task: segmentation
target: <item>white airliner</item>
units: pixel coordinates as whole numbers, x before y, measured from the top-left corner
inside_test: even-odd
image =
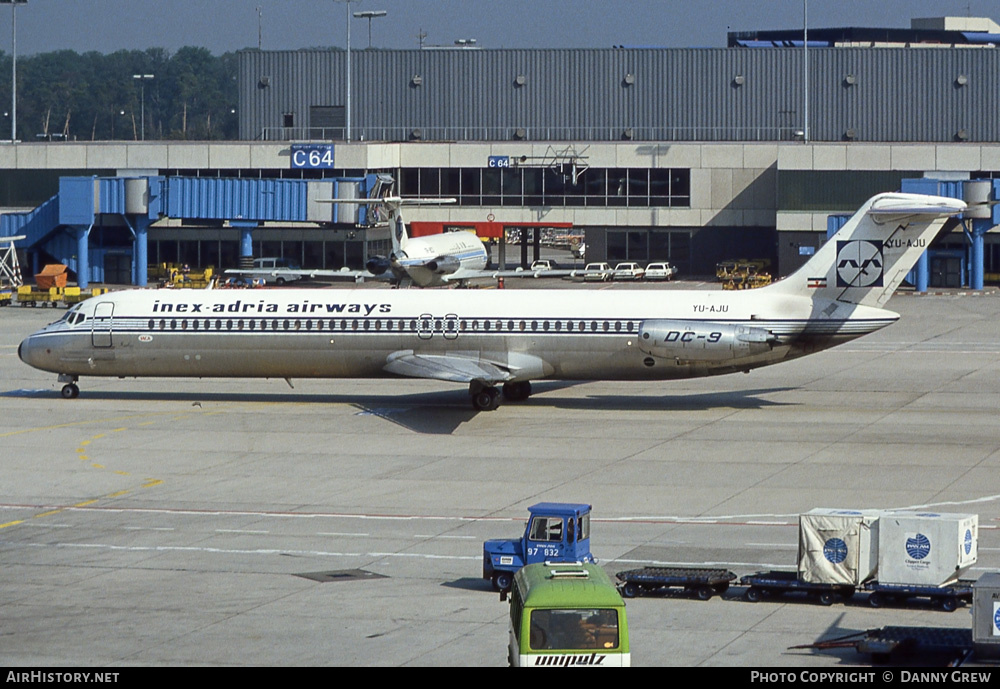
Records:
[[[221,290],[130,290],[95,296],[70,309],[63,318],[24,339],[18,356],[30,366],[59,374],[63,398],[76,398],[80,376],[147,377],[338,378],[418,377],[468,384],[473,408],[490,411],[499,405],[500,389],[510,401],[527,398],[532,380],[661,380],[739,372],[800,357],[844,343],[893,323],[899,315],[881,308],[950,216],[963,212],[966,203],[949,198],[889,192],[873,197],[793,275],[763,288],[743,291],[555,290],[367,290],[297,289],[243,291]]]
[[[332,203],[355,203],[380,206],[387,217],[392,239],[392,252],[389,257],[377,256],[366,261],[366,271],[349,270],[271,268],[267,269],[228,269],[227,274],[286,281],[307,277],[314,278],[389,278],[396,284],[432,287],[461,284],[473,279],[508,277],[554,277],[585,276],[586,270],[530,270],[518,269],[501,271],[488,269],[489,257],[487,247],[474,233],[466,231],[450,232],[418,238],[409,237],[401,212],[401,206],[455,203],[456,199],[414,199],[395,196],[387,196],[377,200],[370,199],[350,200],[335,199],[322,201]]]

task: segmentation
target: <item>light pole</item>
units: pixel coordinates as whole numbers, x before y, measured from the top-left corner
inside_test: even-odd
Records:
[[[138,80],[141,88],[141,122],[140,126],[141,132],[141,140],[145,141],[144,128],[145,124],[144,109],[144,90],[145,82],[154,78],[154,74],[134,74],[133,79]]]
[[[350,3],[356,0],[337,0],[345,3],[346,14],[345,16],[347,28],[346,47],[346,61],[347,65],[346,88],[345,137],[345,141],[350,141],[351,137],[351,67],[350,20],[351,16],[350,7]]]
[[[368,48],[370,49],[372,45],[371,23],[373,18],[383,17],[387,15],[387,11],[383,10],[371,10],[365,11],[354,12],[353,15],[356,18],[364,18],[368,19]]]
[[[11,143],[16,143],[16,90],[17,82],[16,73],[17,61],[16,38],[16,8],[18,4],[26,4],[28,0],[0,0],[0,3],[11,4],[12,10],[12,96],[11,119]]]
[[[804,83],[803,122],[804,141],[808,143],[810,139],[809,126],[809,77],[808,54],[808,0],[803,0],[803,79]]]

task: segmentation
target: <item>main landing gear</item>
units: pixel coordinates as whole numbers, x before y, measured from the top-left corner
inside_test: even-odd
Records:
[[[80,390],[76,383],[78,379],[76,375],[60,374],[57,381],[65,383],[61,390],[61,396],[65,399],[74,399],[78,397]]]
[[[499,407],[501,391],[494,386],[477,381],[472,381],[469,389],[472,407],[478,411],[493,411]],[[505,382],[502,387],[503,397],[510,401],[523,401],[531,395],[531,385],[529,381]]]

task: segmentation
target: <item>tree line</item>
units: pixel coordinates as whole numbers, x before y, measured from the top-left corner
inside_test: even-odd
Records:
[[[108,54],[63,50],[17,58],[16,139],[23,141],[46,140],[140,140],[144,131],[146,139],[214,140],[238,138],[238,64],[235,52],[214,57],[207,48],[185,47],[171,55],[166,49],[123,50]],[[12,106],[11,91],[12,55],[0,53],[0,140],[10,137]],[[136,79],[135,75],[153,75],[148,79]]]

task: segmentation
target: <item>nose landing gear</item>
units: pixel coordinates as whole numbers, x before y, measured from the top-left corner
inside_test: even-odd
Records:
[[[74,399],[78,397],[80,392],[79,388],[76,384],[78,377],[74,375],[60,374],[57,381],[65,383],[61,390],[61,396],[65,399]]]

